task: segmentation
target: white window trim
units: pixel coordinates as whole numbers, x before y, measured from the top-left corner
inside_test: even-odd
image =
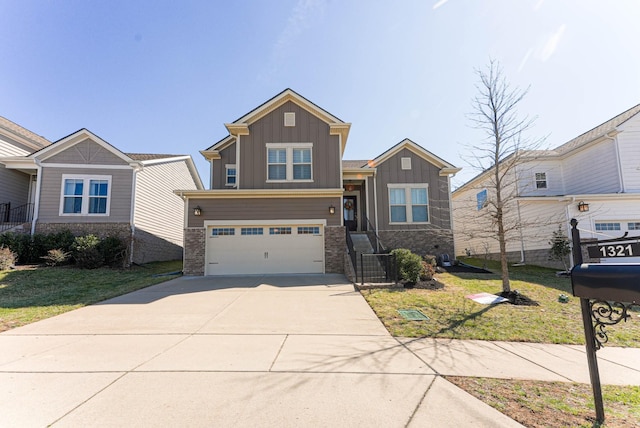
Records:
[[[537,190],[546,190],[549,188],[549,184],[548,175],[546,171],[537,171],[533,173],[534,189]],[[538,181],[544,181],[542,180],[538,180],[536,177],[537,174],[544,174],[545,178],[544,177],[545,187],[538,187]]]
[[[225,167],[225,186],[230,187],[236,187],[238,178],[237,175],[237,169],[236,164],[226,164]],[[229,183],[228,179],[230,178],[229,171],[231,169],[235,169],[236,171],[235,178],[236,182],[234,183]]]
[[[110,208],[112,184],[112,175],[89,175],[67,174],[63,174],[61,182],[59,216],[67,216],[76,217],[80,216],[103,217],[108,217],[110,214]],[[68,179],[83,180],[82,208],[80,213],[64,213],[64,200],[65,196],[64,192],[65,186],[65,181]],[[106,208],[106,213],[88,213],[89,203],[90,180],[100,180],[108,182]]]
[[[289,183],[293,182],[298,183],[304,183],[313,182],[313,143],[267,143],[266,146],[267,151],[266,156],[266,183]],[[293,179],[293,149],[310,149],[311,153],[311,179]],[[286,179],[280,180],[269,179],[269,167],[268,150],[271,149],[286,149]]]
[[[429,199],[429,187],[428,183],[404,183],[400,184],[387,184],[388,190],[387,194],[388,200],[388,206],[389,224],[430,224],[431,220]],[[413,205],[411,202],[411,189],[419,189],[423,188],[426,189],[427,195],[427,214],[428,222],[414,222],[412,216],[412,210],[410,209]],[[405,200],[406,214],[407,222],[397,222],[392,221],[391,212],[391,201],[390,190],[401,188],[405,190]]]

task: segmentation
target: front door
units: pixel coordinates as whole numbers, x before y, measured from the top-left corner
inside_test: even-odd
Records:
[[[343,196],[343,203],[344,223],[349,231],[357,231],[358,222],[357,209],[357,196]]]

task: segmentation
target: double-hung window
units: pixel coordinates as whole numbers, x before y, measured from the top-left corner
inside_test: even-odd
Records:
[[[237,173],[237,169],[235,164],[227,164],[226,166],[225,164],[226,174],[226,181],[225,185],[231,187],[236,186]]]
[[[536,172],[535,175],[535,183],[536,189],[546,189],[547,187],[547,180],[546,173],[544,172]]]
[[[313,177],[312,168],[312,143],[267,143],[267,181],[274,181],[278,182],[291,181],[312,181]]]
[[[111,176],[94,176],[72,175],[63,175],[62,180],[62,192],[60,206],[60,215],[109,215],[111,184]]]
[[[390,215],[390,223],[429,223],[428,197],[428,184],[388,184],[389,195]]]
[[[477,202],[477,210],[480,210],[484,208],[487,204],[487,189],[483,189],[482,191],[478,192],[476,196]]]

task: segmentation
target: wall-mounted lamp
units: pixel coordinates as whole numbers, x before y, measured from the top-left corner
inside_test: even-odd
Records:
[[[589,204],[584,202],[585,201],[580,201],[578,204],[578,208],[579,212],[588,212],[589,210]]]
[[[335,208],[332,204],[329,208],[329,214],[331,214],[331,215],[335,214]]]
[[[202,214],[202,209],[198,206],[196,206],[193,211],[193,214],[196,216],[201,216]]]

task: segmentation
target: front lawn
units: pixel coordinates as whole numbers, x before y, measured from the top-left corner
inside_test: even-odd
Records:
[[[71,267],[22,267],[17,270],[0,271],[0,331],[4,331],[50,317],[171,279],[176,278],[179,274],[164,276],[155,275],[182,271],[182,261],[152,263],[142,266],[134,266],[129,269],[116,269],[102,268],[90,270]]]
[[[497,294],[502,291],[499,275],[470,273],[438,274],[436,278],[446,286],[439,290],[411,289],[374,289],[361,292],[392,335],[407,337],[430,337],[568,344],[584,344],[584,336],[579,299],[572,296],[570,278],[557,278],[554,270],[532,266],[510,267],[512,288],[538,302],[540,306],[516,306],[508,304],[483,305],[466,298],[466,295],[482,292]],[[640,347],[640,312],[633,310],[629,320],[605,329],[609,334],[609,346]],[[409,321],[402,318],[397,309],[418,309],[429,317],[430,321]],[[558,298],[561,293],[569,296],[569,303],[559,303]],[[499,273],[498,263],[489,262],[488,269]],[[482,267],[482,260],[467,259],[467,263]]]

